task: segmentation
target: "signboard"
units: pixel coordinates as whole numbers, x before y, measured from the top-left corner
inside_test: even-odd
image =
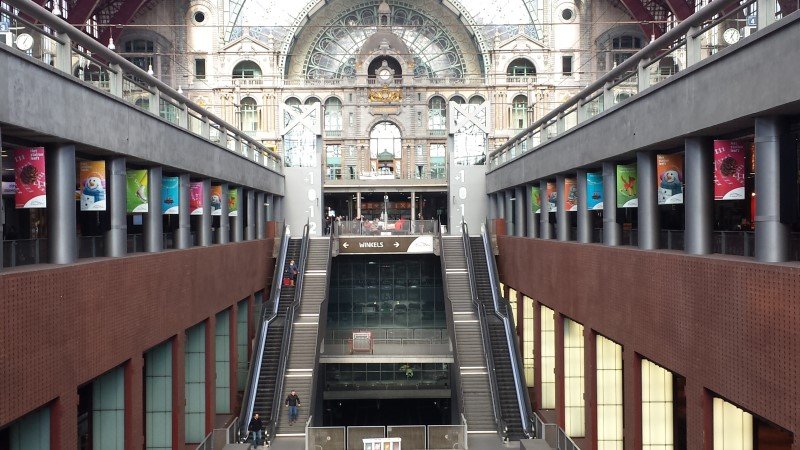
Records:
[[[433,253],[433,236],[429,235],[423,236],[376,236],[339,238],[339,254],[345,254],[406,253]]]
[[[240,204],[238,195],[239,191],[238,189],[232,189],[229,191],[228,204],[228,215],[231,217],[237,217],[238,215],[239,204]]]
[[[211,186],[211,191],[210,195],[211,201],[211,212],[212,216],[221,216],[221,207],[223,199],[222,196],[222,185]]]
[[[203,215],[203,182],[192,182],[190,185],[190,215]]]
[[[372,333],[368,331],[363,332],[353,332],[352,335],[351,349],[351,353],[356,352],[367,352],[372,353]]]
[[[565,184],[564,189],[565,196],[564,201],[564,207],[566,211],[577,211],[578,203],[576,180],[575,178],[565,178],[564,181]]]
[[[745,198],[745,169],[746,141],[736,140],[714,140],[714,166],[715,200],[741,200]]]
[[[587,210],[603,210],[603,177],[601,172],[591,172],[586,174],[587,178],[586,188]]]
[[[683,156],[680,152],[675,154],[657,155],[658,195],[658,204],[683,204]]]
[[[162,180],[162,213],[166,215],[175,215],[179,213],[179,177],[164,177]]]
[[[126,192],[127,202],[127,213],[148,213],[148,173],[146,169],[141,170],[128,170],[126,173],[126,182],[127,188]]]
[[[80,161],[79,166],[80,196],[80,211],[106,211],[106,180],[105,161],[100,160],[98,161]]]
[[[35,148],[19,148],[13,150],[14,167],[16,188],[15,205],[16,209],[27,208],[46,208],[46,175],[44,147],[37,147]]]
[[[546,185],[547,210],[547,212],[557,212],[557,195],[556,184],[553,182],[547,182]]]
[[[531,205],[533,213],[536,214],[541,213],[541,193],[539,187],[531,187]]]
[[[617,185],[617,207],[624,208],[633,208],[638,207],[638,200],[637,165],[635,163],[626,165],[616,165]]]

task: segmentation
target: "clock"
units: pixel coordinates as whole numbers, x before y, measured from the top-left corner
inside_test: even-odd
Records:
[[[723,38],[726,43],[730,45],[734,44],[739,41],[740,37],[741,37],[740,32],[737,28],[729,28],[723,31]]]
[[[25,33],[21,33],[16,37],[15,43],[18,49],[22,51],[26,52],[32,48],[34,42],[34,38],[29,34]]]
[[[389,81],[392,77],[393,75],[390,69],[386,68],[382,68],[377,74],[380,79],[385,82]]]

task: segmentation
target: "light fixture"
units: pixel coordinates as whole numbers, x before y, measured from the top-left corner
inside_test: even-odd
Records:
[[[113,39],[113,37],[110,37],[109,40],[108,49],[114,51],[116,48]]]
[[[53,14],[57,16],[60,16],[62,13],[59,2],[58,0],[54,2],[54,6],[52,11],[52,15]]]
[[[151,76],[155,75],[154,74],[153,67],[152,69],[152,64],[149,64],[147,71],[147,74]]]
[[[177,91],[177,93],[182,95],[183,93],[183,91],[180,85],[179,84]]]

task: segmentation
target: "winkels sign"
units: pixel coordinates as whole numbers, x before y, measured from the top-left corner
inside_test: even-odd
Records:
[[[379,236],[339,238],[338,249],[340,254],[377,254],[400,253],[433,253],[433,236]]]

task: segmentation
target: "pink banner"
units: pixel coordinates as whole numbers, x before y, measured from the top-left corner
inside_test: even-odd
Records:
[[[35,148],[18,148],[13,151],[13,155],[15,163],[15,177],[16,189],[15,204],[16,208],[46,208],[46,183],[45,156],[43,147],[37,147]]]
[[[190,207],[191,215],[202,215],[203,211],[203,182],[192,182],[190,185]]]
[[[714,140],[714,149],[715,200],[741,200],[745,198],[745,171],[746,149],[748,145],[748,141],[734,140]]]

